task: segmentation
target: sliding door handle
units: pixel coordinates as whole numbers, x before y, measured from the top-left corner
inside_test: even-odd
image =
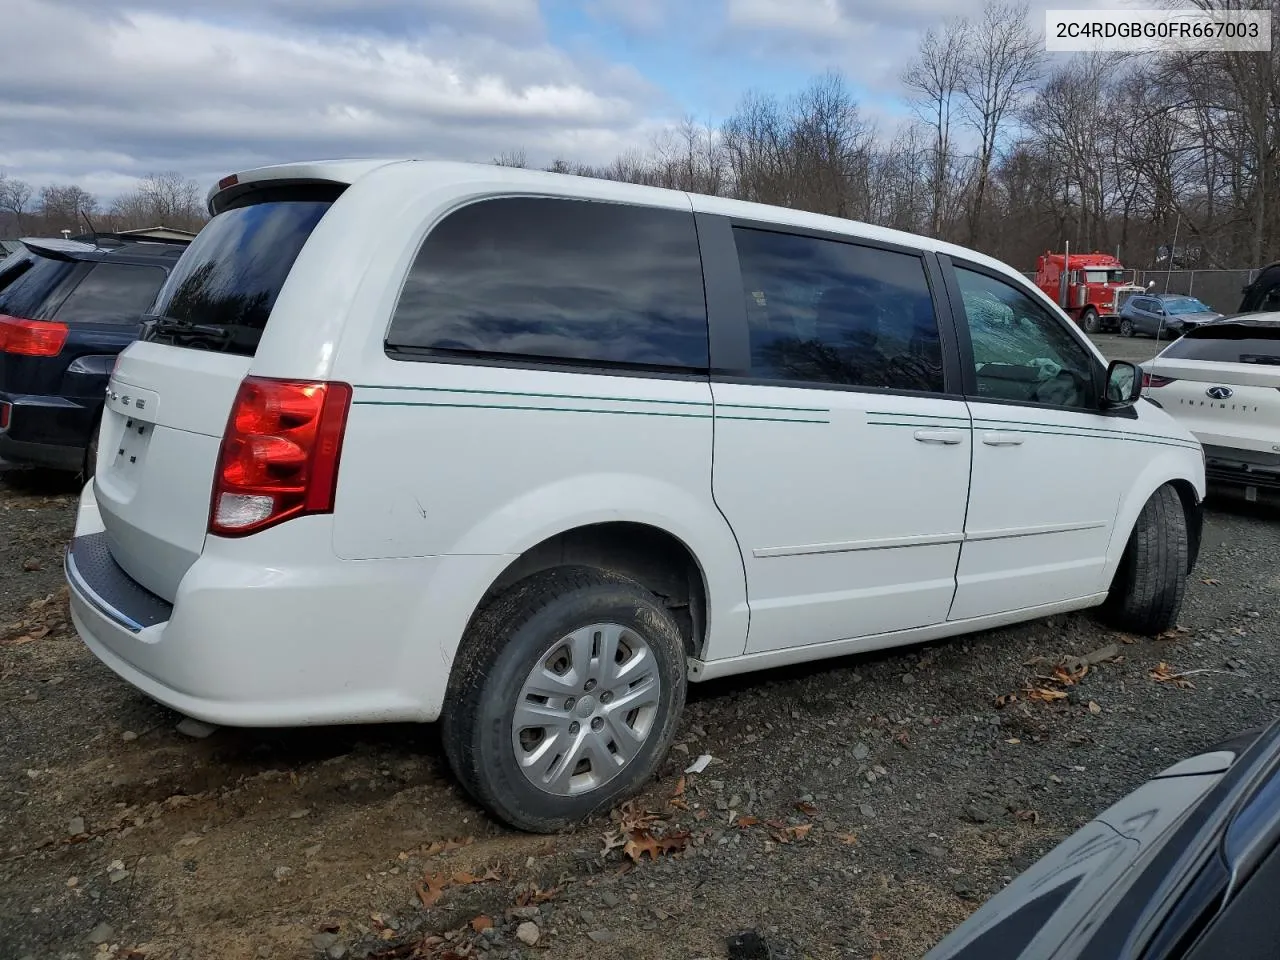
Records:
[[[952,429],[941,429],[937,430],[921,429],[914,433],[915,440],[922,442],[949,445],[956,445],[963,442],[964,432]]]
[[[1023,436],[1015,433],[999,432],[988,432],[983,435],[982,441],[985,445],[992,446],[1017,446],[1023,443]]]

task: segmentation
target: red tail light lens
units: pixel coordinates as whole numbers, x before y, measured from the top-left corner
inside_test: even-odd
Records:
[[[343,436],[353,389],[346,383],[288,381],[248,377],[240,385],[225,431],[214,480],[209,527],[209,533],[225,536],[240,536],[256,532],[296,516],[332,512]]]
[[[27,356],[50,357],[59,355],[67,338],[68,330],[67,325],[56,322],[32,320],[0,314],[0,352]]]
[[[0,402],[0,431],[9,428],[11,416],[12,404],[8,402]]]
[[[1157,388],[1165,386],[1176,381],[1176,378],[1165,377],[1144,372],[1142,384],[1143,388]]]

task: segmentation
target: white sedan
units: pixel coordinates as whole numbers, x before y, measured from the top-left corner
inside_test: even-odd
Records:
[[[1199,439],[1205,450],[1208,480],[1246,487],[1252,500],[1258,488],[1280,489],[1280,312],[1243,316],[1202,326],[1174,341],[1144,366],[1144,394],[1177,419]]]

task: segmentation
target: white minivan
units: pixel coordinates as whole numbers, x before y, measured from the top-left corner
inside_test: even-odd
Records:
[[[1138,367],[1106,361],[1055,305],[1013,269],[968,249],[842,219],[674,191],[486,165],[384,160],[300,163],[229,175],[209,195],[212,219],[180,259],[138,341],[122,353],[108,389],[95,476],[84,490],[66,564],[74,624],[91,651],[129,683],[178,711],[215,724],[257,726],[439,720],[448,757],[465,788],[498,818],[526,830],[552,831],[612,805],[653,777],[671,743],[689,682],[948,636],[1100,605],[1120,628],[1155,633],[1174,625],[1199,542],[1205,471],[1200,444],[1141,393]]]

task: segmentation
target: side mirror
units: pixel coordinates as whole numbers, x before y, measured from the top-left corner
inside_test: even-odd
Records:
[[[1110,363],[1107,369],[1105,394],[1102,406],[1107,409],[1118,409],[1131,406],[1141,397],[1142,385],[1142,372],[1140,367],[1132,362],[1116,360]]]

